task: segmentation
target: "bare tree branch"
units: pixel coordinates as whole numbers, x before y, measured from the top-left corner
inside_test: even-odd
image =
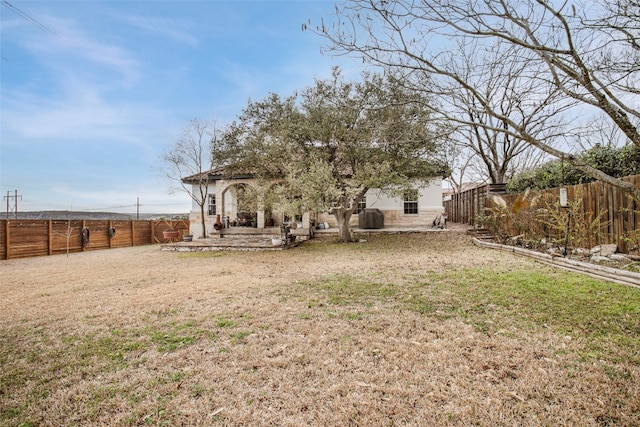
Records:
[[[640,147],[640,112],[636,95],[640,76],[638,64],[638,0],[619,0],[613,5],[601,0],[584,8],[569,7],[567,3],[553,3],[543,0],[429,0],[399,0],[395,1],[351,0],[336,8],[336,19],[330,23],[323,22],[315,31],[328,41],[328,51],[340,55],[355,55],[404,79],[405,84],[428,91],[441,102],[436,111],[459,125],[480,126],[474,136],[486,138],[491,132],[501,132],[503,155],[515,141],[523,142],[570,163],[595,178],[629,191],[636,200],[640,200],[640,189],[627,182],[612,177],[586,164],[571,153],[553,146],[557,141],[580,131],[581,124],[574,124],[576,117],[584,118],[595,111],[604,114],[631,142]],[[486,90],[492,71],[494,76],[510,76],[516,78],[500,96],[515,102],[510,106],[496,101],[496,94]],[[467,106],[465,118],[454,107]],[[628,60],[613,64],[613,59],[627,56]],[[498,153],[484,151],[490,159]],[[431,85],[422,85],[428,79]]]
[[[163,156],[164,163],[163,172],[172,184],[171,188],[175,189],[174,185],[178,183],[180,187],[200,208],[201,217],[202,237],[206,237],[205,214],[205,208],[208,202],[209,180],[209,173],[214,166],[214,150],[220,139],[221,131],[215,124],[196,119],[192,119],[185,128],[182,135],[167,149]]]

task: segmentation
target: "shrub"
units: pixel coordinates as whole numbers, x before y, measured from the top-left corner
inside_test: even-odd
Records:
[[[533,248],[545,247],[549,245],[560,247],[564,246],[566,238],[570,247],[577,247],[590,248],[602,242],[602,229],[606,224],[602,219],[606,212],[602,211],[597,214],[590,212],[585,212],[582,205],[582,198],[579,192],[567,208],[560,207],[556,196],[550,193],[541,193],[530,191],[526,191],[516,196],[507,197],[511,202],[500,196],[493,196],[484,216],[476,216],[476,222],[487,228],[500,243],[512,243]],[[567,216],[570,215],[569,233],[567,237]]]
[[[591,182],[596,180],[568,163],[560,160],[553,160],[542,165],[536,169],[518,174],[506,184],[509,193],[522,193],[528,189],[537,190],[559,187],[565,185],[573,185]],[[622,148],[618,148],[607,146],[596,146],[578,155],[583,160],[590,165],[613,177],[621,177],[640,174],[640,151],[636,146],[629,144]]]

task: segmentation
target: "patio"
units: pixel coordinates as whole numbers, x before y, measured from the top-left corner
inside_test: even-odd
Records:
[[[272,244],[272,237],[281,235],[280,227],[274,227],[259,229],[248,227],[230,227],[222,229],[220,233],[211,234],[208,238],[195,239],[190,242],[173,242],[161,244],[162,250],[166,251],[189,252],[231,250],[243,251],[260,250],[269,250],[274,251],[288,249],[296,246],[309,239],[309,229],[303,229],[291,230],[291,234],[296,236],[295,241],[288,244],[276,245]],[[423,233],[445,233],[451,231],[466,230],[470,228],[465,224],[448,224],[446,228],[442,229],[429,226],[405,227],[391,227],[375,229],[351,228],[352,233],[357,235],[380,234]],[[337,227],[327,229],[314,229],[312,233],[316,236],[339,236],[339,231]]]

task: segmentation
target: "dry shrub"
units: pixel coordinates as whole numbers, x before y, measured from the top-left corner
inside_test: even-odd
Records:
[[[566,239],[570,248],[590,248],[602,242],[603,238],[602,230],[607,224],[602,218],[607,214],[603,209],[597,214],[583,209],[581,194],[578,187],[574,200],[568,203],[566,208],[560,207],[557,198],[551,194],[546,192],[536,193],[530,191],[517,195],[513,202],[509,204],[502,196],[492,196],[486,215],[477,217],[476,221],[492,232],[501,243],[513,243],[532,248],[546,249],[550,245],[558,247],[564,246]],[[570,223],[567,235],[567,221],[570,216]]]
[[[539,240],[535,226],[539,219],[542,203],[541,197],[528,190],[524,193],[517,195],[513,202],[509,204],[502,196],[491,196],[489,206],[486,210],[486,215],[478,217],[477,221],[485,227],[488,227],[494,236],[496,236],[501,243],[508,243],[511,238],[518,235],[519,241],[529,243],[535,240]]]
[[[569,248],[591,248],[599,244],[603,241],[603,235],[602,230],[607,224],[602,218],[606,215],[606,211],[602,210],[596,214],[592,211],[584,211],[580,188],[576,189],[576,196],[574,200],[568,202],[567,208],[562,208],[552,199],[546,201],[548,215],[542,223],[549,231],[550,241],[561,247],[567,240]]]

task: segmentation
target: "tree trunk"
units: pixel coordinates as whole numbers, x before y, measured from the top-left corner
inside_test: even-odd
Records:
[[[206,238],[207,236],[206,228],[205,215],[205,203],[201,203],[200,205],[201,217],[202,234],[202,238]]]
[[[349,223],[352,211],[343,209],[336,209],[333,214],[337,221],[339,232],[340,237],[342,241],[347,243],[352,241],[349,225]]]

